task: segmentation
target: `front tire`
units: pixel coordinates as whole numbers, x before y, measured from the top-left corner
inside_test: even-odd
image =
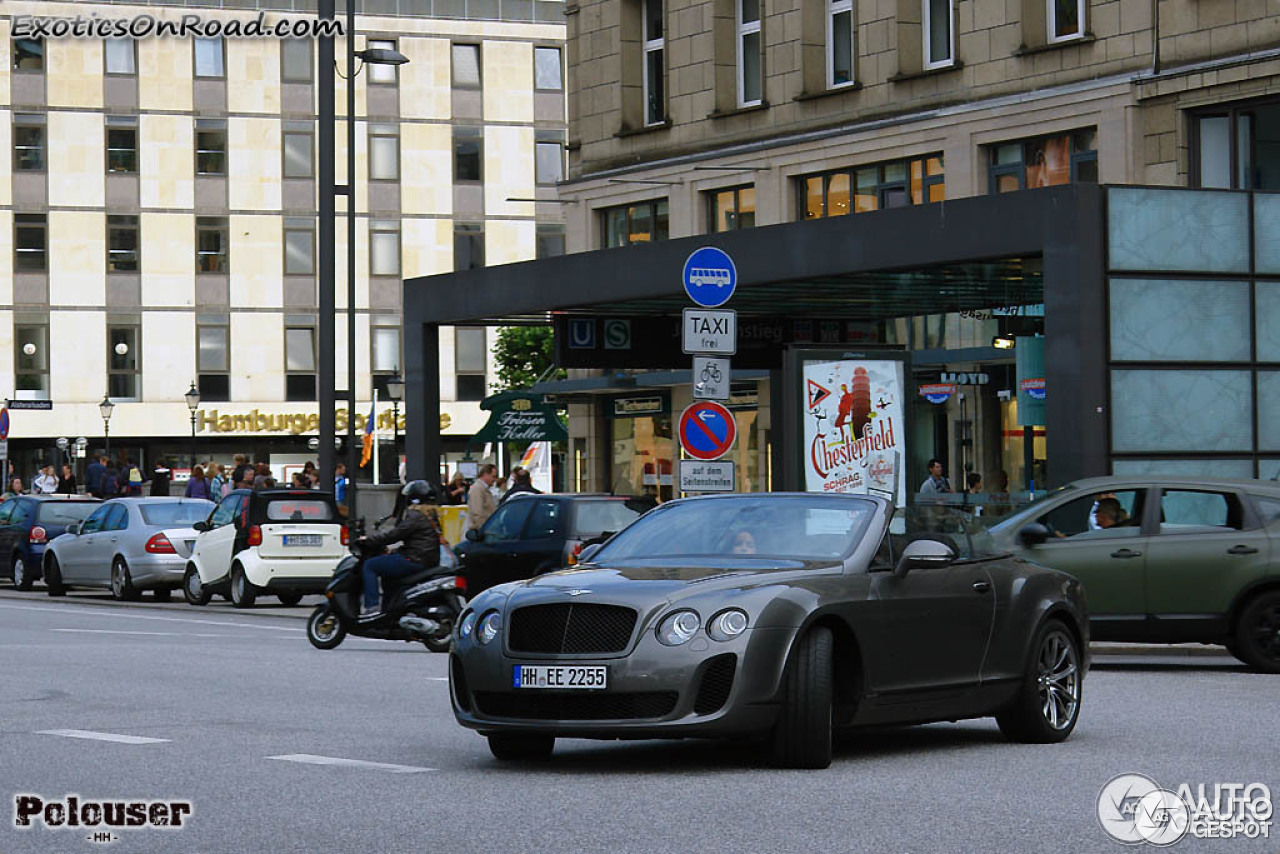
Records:
[[[183,594],[188,604],[195,606],[204,606],[208,604],[212,595],[203,585],[197,570],[194,565],[188,565],[184,575],[183,588]]]
[[[12,578],[14,586],[17,590],[26,591],[31,590],[35,579],[27,567],[24,558],[19,554],[14,554],[12,564]]]
[[[46,560],[44,579],[49,597],[59,597],[67,595],[62,580],[60,566],[55,555],[49,554]]]
[[[1227,647],[1234,655],[1253,669],[1265,673],[1280,673],[1280,591],[1269,591],[1256,596],[1243,610],[1237,628],[1235,644]]]
[[[333,612],[328,604],[320,604],[308,619],[306,630],[308,640],[316,649],[327,650],[332,649],[339,645],[345,637],[346,630],[337,614]]]
[[[503,761],[525,761],[547,759],[552,755],[556,738],[554,736],[532,735],[495,735],[488,735],[488,742],[492,755],[497,759]]]
[[[995,717],[1002,733],[1013,742],[1045,744],[1061,742],[1071,734],[1078,720],[1081,700],[1082,680],[1080,649],[1075,637],[1063,622],[1049,619],[1037,632],[1031,648],[1031,656],[1017,698]]]
[[[111,590],[113,597],[118,601],[135,601],[140,598],[141,594],[133,584],[126,564],[123,559],[117,557],[112,565],[111,576]]]
[[[789,768],[822,769],[831,765],[834,691],[832,668],[833,639],[830,629],[819,625],[806,633],[795,648],[784,678],[781,710],[772,734],[772,752],[776,765]]]
[[[281,593],[276,595],[281,604],[286,607],[293,607],[299,604],[302,598],[303,594],[299,593]]]
[[[231,571],[231,600],[234,607],[239,608],[250,608],[255,604],[258,591],[255,585],[250,582],[240,564],[234,564]]]

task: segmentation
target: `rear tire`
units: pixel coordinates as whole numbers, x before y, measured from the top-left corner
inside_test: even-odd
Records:
[[[772,734],[772,753],[776,765],[789,768],[822,769],[831,765],[834,691],[832,668],[833,639],[830,629],[819,625],[806,633],[795,648],[784,677],[781,710]]]
[[[302,598],[303,594],[299,593],[281,593],[276,595],[281,604],[286,607],[293,607],[299,604]]]
[[[238,564],[233,564],[231,571],[231,600],[234,607],[239,608],[250,608],[255,604],[258,592],[257,587],[250,582],[246,576],[242,567]]]
[[[1265,673],[1280,673],[1280,591],[1269,591],[1256,596],[1243,610],[1238,623],[1234,648],[1229,646],[1233,654],[1253,669]]]
[[[44,579],[48,594],[51,598],[65,596],[66,591],[62,581],[60,566],[55,555],[49,554],[46,560]]]
[[[1045,744],[1061,742],[1070,735],[1078,721],[1082,692],[1081,654],[1075,637],[1063,622],[1055,619],[1048,621],[1037,631],[1029,652],[1029,660],[1018,695],[1013,702],[996,716],[1000,730],[1009,739],[1016,742]]]
[[[195,606],[204,606],[208,604],[212,595],[202,584],[197,569],[192,565],[188,565],[184,576],[183,587],[183,594],[188,604]]]
[[[332,613],[330,606],[326,603],[318,606],[308,619],[306,630],[308,640],[316,649],[327,650],[332,649],[339,645],[345,637],[346,630],[337,614]]]
[[[118,601],[137,601],[142,593],[134,587],[125,561],[121,558],[117,557],[112,565],[111,574],[111,590],[113,597]]]
[[[171,600],[172,596],[172,590],[169,588],[155,588],[152,592],[154,600],[158,602],[167,602]]]
[[[552,755],[556,739],[552,736],[534,735],[496,735],[488,735],[488,742],[492,755],[497,759],[503,761],[525,761],[547,759]]]
[[[12,578],[14,586],[17,590],[26,591],[31,590],[34,582],[34,578],[28,569],[24,558],[19,554],[14,554],[12,561]]]

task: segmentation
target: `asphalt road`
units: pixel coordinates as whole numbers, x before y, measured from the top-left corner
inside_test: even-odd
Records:
[[[749,747],[722,743],[561,741],[550,763],[517,765],[497,764],[482,738],[455,725],[449,710],[444,657],[407,644],[348,639],[337,651],[319,652],[306,643],[301,620],[270,609],[123,607],[82,598],[60,601],[5,592],[0,603],[0,794],[8,799],[0,825],[0,852],[94,851],[221,852],[677,852],[1123,852],[1101,832],[1095,815],[1099,789],[1118,773],[1142,772],[1170,789],[1181,783],[1266,782],[1280,799],[1280,752],[1275,741],[1280,678],[1250,674],[1228,656],[1113,655],[1098,659],[1086,683],[1081,725],[1065,744],[1047,747],[1009,744],[989,720],[865,733],[843,741],[831,769],[818,772],[782,771],[766,767]],[[13,828],[13,797],[26,793],[56,801],[73,792],[82,798],[190,800],[194,812],[181,829],[123,829],[112,844],[93,844],[86,829]],[[1269,841],[1183,839],[1177,851],[1280,852],[1280,831]]]

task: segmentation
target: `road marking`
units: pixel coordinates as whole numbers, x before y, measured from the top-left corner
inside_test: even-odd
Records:
[[[82,739],[94,740],[138,745],[145,744],[169,742],[169,739],[163,739],[99,732],[71,729],[39,731],[34,734],[40,734]]]
[[[63,629],[53,629],[49,631],[67,633],[80,633],[126,635],[181,637],[216,638],[227,638],[244,637],[224,634],[173,632],[157,632],[141,631],[61,628]]]
[[[449,677],[445,676],[446,677],[426,677],[427,681],[431,681],[448,682]]]
[[[395,773],[418,773],[436,771],[432,768],[410,766],[322,756],[309,754],[290,754],[266,757],[269,759],[309,764],[358,768]]]
[[[288,627],[247,623],[185,618],[175,618],[126,613],[114,610],[106,611],[90,610],[91,606],[78,606],[73,610],[57,607],[24,606],[0,604],[0,609],[36,611],[76,617],[88,615],[102,617],[200,624],[215,626],[244,627],[287,632],[299,632],[301,627]],[[279,619],[294,619],[292,618],[275,618]]]

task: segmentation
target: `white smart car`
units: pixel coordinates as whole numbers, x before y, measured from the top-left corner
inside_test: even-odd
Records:
[[[303,595],[323,592],[338,562],[346,555],[347,532],[331,493],[311,490],[235,490],[220,501],[207,520],[192,526],[199,532],[184,574],[183,593],[190,605],[205,605],[214,594],[228,595],[235,607],[251,607],[259,594],[274,594],[284,605],[296,605]]]

